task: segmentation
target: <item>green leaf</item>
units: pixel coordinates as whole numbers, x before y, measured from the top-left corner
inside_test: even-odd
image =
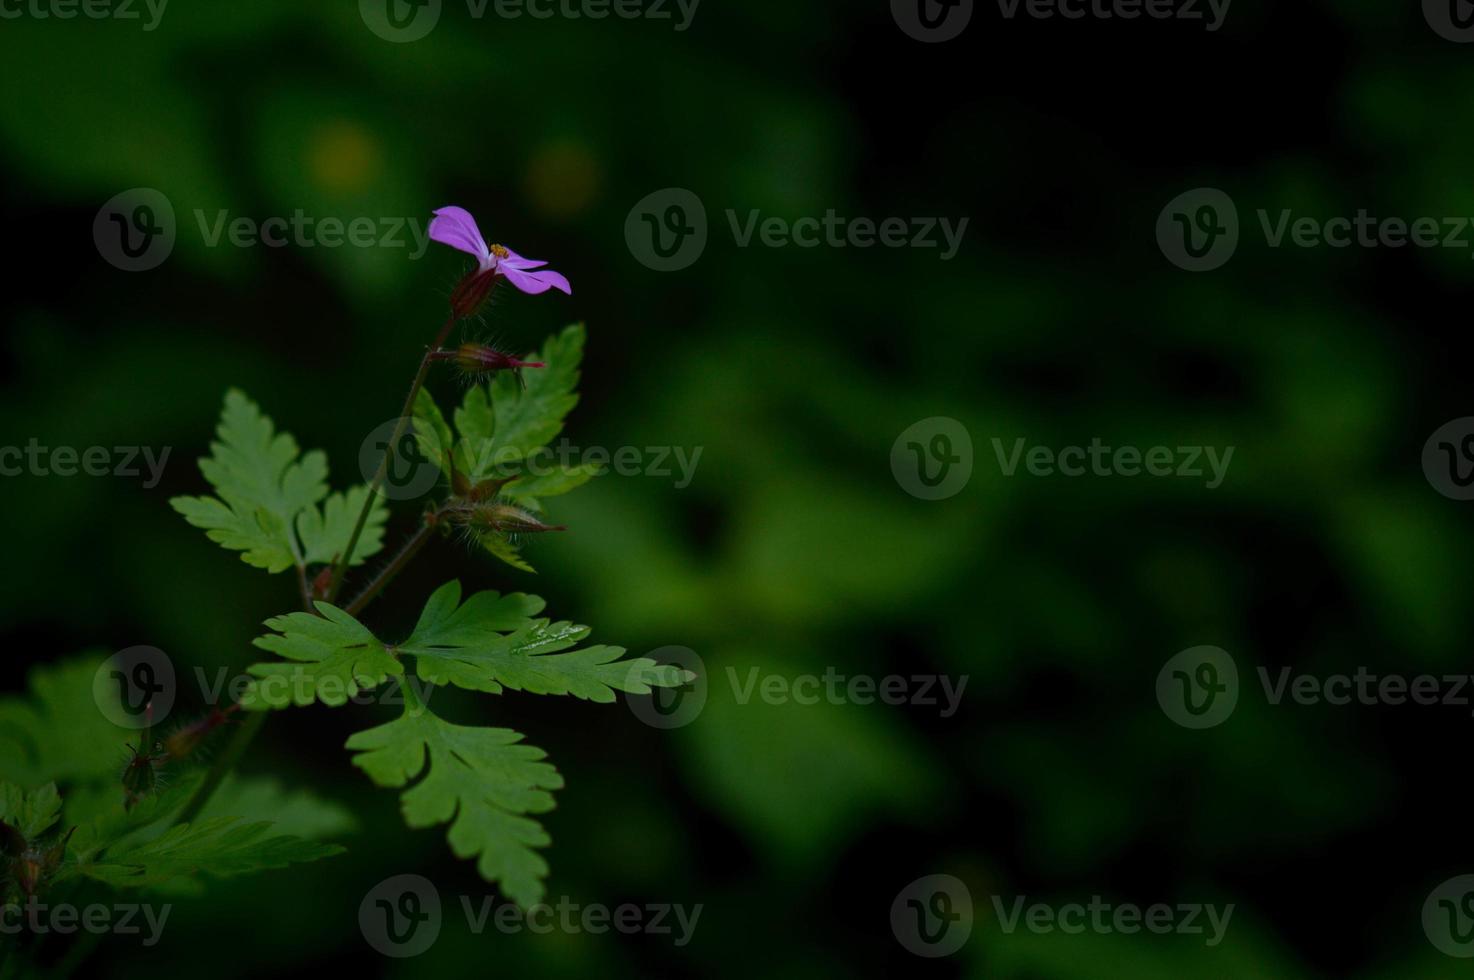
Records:
[[[521,477],[505,486],[503,496],[536,506],[538,498],[563,495],[585,484],[603,472],[602,467],[597,464],[580,464],[569,466],[560,466],[548,472]]]
[[[60,818],[62,802],[55,783],[49,783],[31,792],[26,792],[20,787],[10,783],[0,783],[0,820],[14,828],[29,841],[34,841],[52,827]]]
[[[317,602],[320,617],[301,611],[267,620],[267,628],[276,631],[256,639],[253,645],[281,656],[295,663],[270,662],[253,665],[247,670],[254,678],[241,698],[241,706],[249,710],[311,705],[315,701],[338,707],[363,690],[374,689],[393,676],[403,675],[403,666],[375,636],[354,617],[327,602]]]
[[[519,593],[503,596],[493,591],[478,592],[460,606],[461,588],[457,580],[438,588],[427,603],[412,635],[398,646],[399,653],[416,657],[419,676],[436,684],[452,684],[470,690],[500,693],[504,687],[539,694],[567,694],[601,703],[614,702],[616,690],[634,694],[648,694],[652,687],[677,687],[694,678],[689,672],[645,658],[619,660],[626,652],[620,647],[594,646],[565,653],[590,634],[590,627],[531,618],[545,607],[541,599]]]
[[[333,493],[325,499],[321,512],[316,506],[308,506],[297,518],[297,531],[302,545],[303,557],[305,564],[331,564],[346,551],[348,541],[369,493],[368,485],[359,485],[349,490],[347,494]],[[375,493],[367,519],[355,548],[350,565],[357,566],[380,551],[383,545],[384,525],[389,515],[383,496]]]
[[[231,550],[243,551],[243,559],[251,565],[279,573],[301,559],[291,529],[298,513],[327,495],[325,454],[315,451],[301,457],[297,442],[287,433],[276,434],[273,423],[240,390],[227,391],[211,457],[200,460],[200,469],[219,497],[179,497],[170,502],[192,525],[206,529],[208,538]]]
[[[151,840],[126,842],[107,848],[101,858],[79,865],[77,872],[116,887],[152,887],[203,873],[218,877],[227,877],[308,862],[343,853],[342,847],[272,833],[272,823],[247,821],[227,816],[176,826]]]
[[[293,436],[276,432],[273,421],[242,393],[233,389],[227,392],[211,456],[200,460],[200,469],[217,494],[213,497],[176,497],[169,502],[192,525],[206,530],[207,537],[230,550],[241,551],[245,562],[273,573],[310,562],[325,563],[343,549],[368,491],[362,487],[328,498],[321,513],[316,505],[328,496],[326,456],[318,450],[302,454]],[[354,564],[359,564],[382,548],[383,501],[376,500],[365,531],[355,551]]]
[[[453,446],[453,437],[449,426],[430,392],[422,387],[419,392],[414,408],[414,433],[421,450],[427,458],[438,465],[448,480],[451,474],[451,450]]]
[[[437,684],[452,684],[470,690],[499,694],[505,688],[540,694],[567,694],[601,703],[613,702],[616,691],[645,695],[654,687],[677,687],[694,678],[689,672],[645,658],[622,660],[624,648],[605,646],[571,649],[590,634],[589,627],[535,617],[546,605],[540,598],[519,593],[503,596],[493,591],[478,592],[462,604],[460,583],[454,580],[439,588],[427,602],[415,628],[407,640],[392,646],[379,639],[353,616],[325,602],[316,603],[321,617],[298,611],[267,621],[273,632],[256,640],[255,645],[292,661],[255,664],[247,670],[255,679],[240,701],[249,710],[321,703],[336,706],[405,672],[401,657],[415,657],[420,677]]]
[[[28,675],[29,697],[0,698],[0,778],[31,789],[53,780],[66,781],[104,777],[116,780],[126,755],[124,747],[132,734],[111,724],[94,698],[93,678],[105,659],[101,653],[34,667]],[[116,699],[116,693],[103,686],[98,695]]]
[[[561,333],[549,339],[538,357],[547,367],[522,371],[524,390],[513,371],[499,372],[488,387],[477,385],[469,390],[460,409],[455,412],[455,423],[462,440],[456,447],[457,464],[474,483],[498,475],[498,469],[513,464],[548,443],[562,431],[565,418],[579,400],[576,391],[585,337],[582,324],[568,327]]]
[[[320,840],[353,832],[357,827],[357,822],[351,811],[339,804],[320,797],[308,789],[288,789],[273,777],[231,775],[221,784],[201,812],[201,819],[230,816],[251,820],[269,820],[277,832],[311,840]]]
[[[420,829],[450,822],[448,840],[457,858],[477,858],[478,872],[489,882],[499,882],[504,894],[526,908],[542,899],[548,866],[535,849],[551,843],[544,827],[524,814],[546,812],[554,806],[550,790],[562,788],[563,780],[540,749],[520,743],[524,736],[510,729],[464,727],[445,722],[419,705],[407,706],[405,715],[396,721],[351,736],[346,748],[357,753],[351,761],[381,787],[402,788],[422,776],[400,796],[406,825]]]
[[[518,548],[504,535],[492,532],[477,535],[477,541],[492,555],[512,567],[522,571],[535,574],[535,568],[523,558]]]

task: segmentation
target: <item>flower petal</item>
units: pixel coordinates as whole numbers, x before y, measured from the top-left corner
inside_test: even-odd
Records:
[[[552,289],[557,289],[571,296],[571,287],[566,277],[552,270],[546,270],[531,272],[509,267],[503,262],[497,270],[518,289],[526,294],[537,295]]]
[[[513,269],[520,270],[534,269],[547,265],[547,261],[528,259],[507,248],[507,257],[500,260],[499,266],[509,266]]]
[[[433,240],[470,254],[477,258],[478,264],[485,268],[489,264],[490,252],[473,217],[461,207],[449,206],[437,210],[429,226],[429,237]]]

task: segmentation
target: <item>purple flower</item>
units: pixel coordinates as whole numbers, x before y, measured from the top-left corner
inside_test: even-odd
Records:
[[[527,259],[498,244],[487,245],[473,217],[461,207],[449,206],[436,210],[428,231],[431,239],[472,255],[478,262],[478,276],[490,273],[503,277],[522,292],[536,295],[551,289],[558,289],[571,296],[571,287],[566,277],[552,270],[539,269],[547,262]]]

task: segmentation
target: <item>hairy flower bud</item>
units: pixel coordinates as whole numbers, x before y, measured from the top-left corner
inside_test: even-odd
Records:
[[[12,875],[22,891],[27,896],[34,896],[43,880],[56,871],[64,859],[66,847],[76,828],[72,827],[49,848],[32,847],[24,851],[13,864]]]
[[[438,350],[431,353],[430,357],[431,361],[452,361],[459,370],[468,375],[476,376],[502,370],[514,370],[524,368],[540,368],[546,366],[541,362],[525,362],[512,357],[488,345],[475,343],[465,343],[455,350]]]
[[[494,532],[504,534],[538,533],[567,530],[566,526],[553,526],[542,523],[534,514],[518,506],[502,501],[493,501],[457,509],[450,513],[451,520],[477,532]]]
[[[122,776],[122,782],[125,793],[125,809],[130,809],[151,793],[156,788],[158,781],[157,766],[163,750],[163,745],[155,742],[150,753],[135,751],[125,766]]]
[[[165,739],[163,745],[163,753],[170,761],[177,761],[188,757],[208,735],[227,720],[229,714],[216,708],[207,715],[178,729]]]

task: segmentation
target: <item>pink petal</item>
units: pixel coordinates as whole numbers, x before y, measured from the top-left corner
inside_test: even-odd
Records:
[[[528,259],[507,248],[507,257],[500,260],[499,265],[506,266],[519,270],[535,269],[546,265],[546,261]]]
[[[557,289],[571,296],[571,287],[567,279],[559,273],[549,270],[530,272],[510,267],[504,262],[498,266],[498,271],[519,290],[530,295],[537,295],[552,289]]]
[[[433,240],[467,253],[475,257],[483,268],[488,265],[490,253],[473,217],[461,207],[449,206],[436,211],[429,227],[429,237]]]

